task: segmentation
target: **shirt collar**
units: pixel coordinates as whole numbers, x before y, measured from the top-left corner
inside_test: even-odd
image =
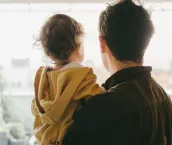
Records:
[[[130,80],[137,77],[142,77],[146,76],[147,77],[151,77],[151,75],[152,67],[148,66],[140,66],[136,67],[131,67],[123,69],[119,71],[114,74],[109,78],[106,81],[102,86],[107,90],[116,85],[120,83],[125,82],[128,80]]]

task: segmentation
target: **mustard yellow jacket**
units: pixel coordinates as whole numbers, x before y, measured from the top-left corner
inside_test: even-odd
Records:
[[[34,85],[35,89],[35,97],[32,103],[32,112],[35,117],[34,122],[34,133],[39,145],[52,145],[61,144],[66,131],[73,121],[73,115],[76,109],[80,105],[81,99],[85,98],[87,100],[92,96],[103,92],[103,90],[96,82],[96,76],[93,72],[91,68],[84,67],[80,68],[70,68],[62,70],[52,71],[48,71],[48,67],[41,67],[37,72],[35,79]]]

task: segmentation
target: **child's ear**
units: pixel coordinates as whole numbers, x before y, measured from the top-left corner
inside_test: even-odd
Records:
[[[107,51],[107,46],[103,36],[99,36],[99,40],[101,53],[103,53]]]

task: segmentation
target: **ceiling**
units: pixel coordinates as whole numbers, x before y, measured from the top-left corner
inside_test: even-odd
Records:
[[[112,2],[116,0],[0,0],[0,3],[103,3]],[[142,0],[144,3],[144,1],[149,2],[172,2],[172,0]]]
[[[49,11],[47,12],[68,11],[76,10],[83,11],[99,11],[105,8],[105,3],[109,3],[117,1],[118,0],[0,0],[0,12],[9,12],[27,11],[25,12],[32,11],[30,12],[39,11]],[[168,11],[172,11],[172,0],[134,0],[136,1],[140,1],[142,4],[142,1],[144,5],[148,10],[153,11],[158,10],[163,11],[167,10]]]

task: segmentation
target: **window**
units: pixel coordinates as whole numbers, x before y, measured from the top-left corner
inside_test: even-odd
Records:
[[[3,108],[0,108],[0,119],[2,119],[1,114],[3,114],[6,123],[15,122],[21,122],[25,128],[25,130],[21,127],[22,132],[20,134],[25,134],[27,141],[27,136],[31,137],[32,124],[33,118],[30,111],[30,105],[34,95],[33,90],[34,75],[39,66],[48,63],[52,63],[46,59],[40,47],[33,45],[35,41],[34,37],[38,37],[40,29],[46,19],[53,14],[58,12],[67,14],[73,17],[84,25],[86,34],[85,41],[85,60],[84,64],[93,67],[98,77],[98,82],[101,83],[107,79],[109,75],[103,68],[99,51],[98,34],[98,19],[100,11],[107,5],[103,4],[0,4],[0,76],[0,92],[1,98],[0,103],[3,104]],[[145,64],[154,66],[153,75],[158,82],[165,88],[168,93],[172,96],[172,81],[168,78],[172,78],[172,59],[171,55],[172,41],[171,42],[172,34],[172,20],[170,19],[172,16],[172,3],[163,3],[152,5],[148,3],[146,6],[152,10],[152,18],[155,25],[156,31],[147,51],[145,57]],[[13,128],[20,125],[13,124],[7,127]],[[5,113],[1,112],[5,109]],[[0,124],[0,131],[1,129],[1,122]]]

